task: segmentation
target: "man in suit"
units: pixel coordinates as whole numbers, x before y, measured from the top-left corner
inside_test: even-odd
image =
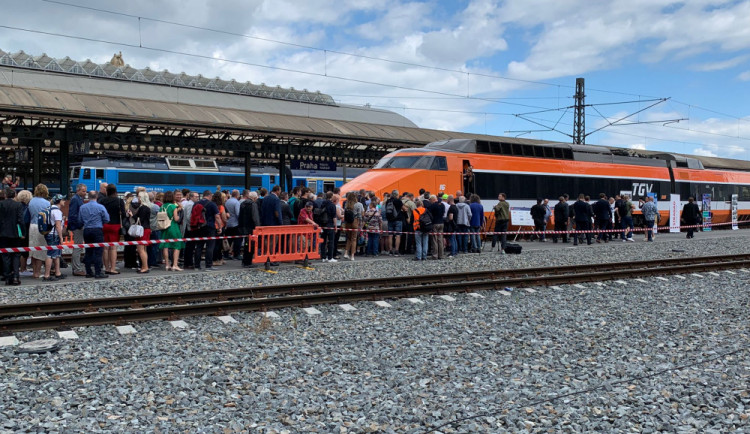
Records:
[[[684,224],[688,226],[692,226],[698,224],[699,213],[700,211],[698,206],[695,202],[695,198],[691,195],[688,200],[688,203],[684,205],[682,212],[682,217]],[[694,238],[694,227],[687,227],[687,234],[686,238],[689,239]]]
[[[0,248],[20,247],[22,238],[25,236],[22,229],[24,227],[23,216],[23,204],[14,200],[16,193],[14,189],[10,188],[5,188],[5,199],[0,201]],[[20,265],[20,253],[3,253],[2,255],[4,274],[4,279],[7,285],[20,285],[19,269]]]

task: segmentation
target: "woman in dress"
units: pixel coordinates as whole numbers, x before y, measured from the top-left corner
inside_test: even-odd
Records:
[[[48,188],[43,184],[38,184],[34,189],[34,196],[30,201],[26,212],[29,216],[30,225],[28,234],[29,242],[29,247],[47,246],[46,241],[44,236],[39,231],[37,223],[37,216],[39,212],[49,207],[50,203],[48,199],[49,193]],[[41,272],[42,264],[46,261],[47,255],[46,250],[35,250],[30,252],[32,262],[33,278],[37,279],[41,277]]]
[[[215,225],[217,236],[224,236],[224,229],[229,216],[224,205],[227,199],[227,197],[225,193],[218,191],[213,195],[212,200],[216,205],[219,210],[219,216],[215,221]],[[216,266],[224,265],[223,255],[225,243],[221,240],[219,240],[214,244],[213,261],[213,265]]]
[[[138,196],[133,199],[128,212],[133,224],[140,224],[143,228],[143,236],[139,238],[133,238],[134,241],[149,240],[151,235],[150,216],[151,213],[149,197],[145,190],[138,192]],[[147,273],[151,270],[148,267],[147,245],[139,245],[135,246],[137,255],[140,261],[140,267],[137,272],[141,274]]]
[[[164,192],[163,203],[160,208],[160,212],[165,212],[170,220],[170,225],[168,229],[161,231],[160,239],[177,239],[181,238],[179,212],[181,209],[181,204],[174,203],[174,195],[172,191]],[[178,265],[180,250],[184,249],[185,243],[181,241],[175,242],[160,243],[159,247],[162,251],[164,263],[167,271],[183,271]],[[173,260],[170,266],[169,249],[173,249]]]
[[[108,184],[106,188],[107,195],[98,201],[106,210],[109,216],[109,222],[103,225],[104,238],[104,242],[110,242],[114,243],[120,241],[122,223],[126,216],[127,209],[123,200],[118,195],[116,186],[113,184]],[[104,273],[111,275],[120,274],[116,268],[117,256],[117,246],[103,247],[103,255]]]
[[[29,236],[30,217],[27,213],[28,206],[33,197],[30,191],[26,190],[22,190],[16,194],[15,200],[21,203],[23,207],[24,223],[22,227],[23,237],[20,241],[19,247],[29,247]],[[19,268],[20,275],[25,276],[31,275],[31,272],[26,271],[29,255],[29,251],[20,253],[20,270]]]

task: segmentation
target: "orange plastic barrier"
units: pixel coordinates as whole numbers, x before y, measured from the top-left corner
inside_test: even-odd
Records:
[[[70,231],[68,235],[68,236],[61,240],[61,244],[64,245],[70,245],[74,244],[74,239],[72,231]]]
[[[257,227],[249,237],[254,252],[253,263],[264,263],[268,260],[275,262],[294,261],[308,259],[320,259],[319,246],[322,241],[320,229],[316,229],[311,225],[288,225],[286,226],[265,226]]]

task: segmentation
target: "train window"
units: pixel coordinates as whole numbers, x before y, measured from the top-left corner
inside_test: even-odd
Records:
[[[193,162],[196,168],[201,169],[207,169],[218,170],[218,168],[215,160],[193,160]]]
[[[381,162],[374,168],[413,168],[419,159],[423,157],[420,156],[404,156],[400,157],[393,157],[385,161],[381,160]]]
[[[83,170],[83,179],[91,179],[91,169],[87,168]]]
[[[104,177],[104,169],[96,169],[96,179],[103,179]]]
[[[228,186],[244,186],[244,175],[206,174],[178,173],[152,172],[120,172],[118,176],[118,182],[123,184],[146,185],[175,186],[213,186],[217,185]],[[251,176],[250,182],[252,187],[258,187],[262,186],[262,176]]]
[[[516,174],[507,174],[476,172],[475,176],[476,184],[476,193],[481,197],[487,199],[495,198],[499,192],[505,192],[510,199],[533,199],[541,197],[553,200],[566,193],[575,199],[580,192],[596,200],[599,193],[603,192],[608,195],[616,194],[623,190],[632,190],[633,179],[592,178],[554,175],[547,176]],[[653,180],[653,189],[665,189],[654,193],[669,193],[669,182]],[[683,184],[689,188],[689,184]]]
[[[500,153],[504,155],[512,155],[512,146],[510,143],[502,142],[501,144],[501,148]]]
[[[166,158],[166,161],[169,167],[169,168],[173,168],[177,169],[182,168],[191,168],[192,166],[189,159],[180,159]]]
[[[447,171],[447,162],[446,157],[438,156],[436,158],[435,156],[430,167],[430,170],[436,170]]]
[[[74,167],[72,170],[71,175],[71,179],[78,179],[80,174],[80,167]]]

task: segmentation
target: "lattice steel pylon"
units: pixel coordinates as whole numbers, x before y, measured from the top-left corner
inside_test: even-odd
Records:
[[[573,140],[575,144],[585,144],[585,139],[586,135],[585,130],[585,103],[584,82],[584,78],[576,78],[576,92],[574,96],[575,100],[574,115],[574,125]]]

